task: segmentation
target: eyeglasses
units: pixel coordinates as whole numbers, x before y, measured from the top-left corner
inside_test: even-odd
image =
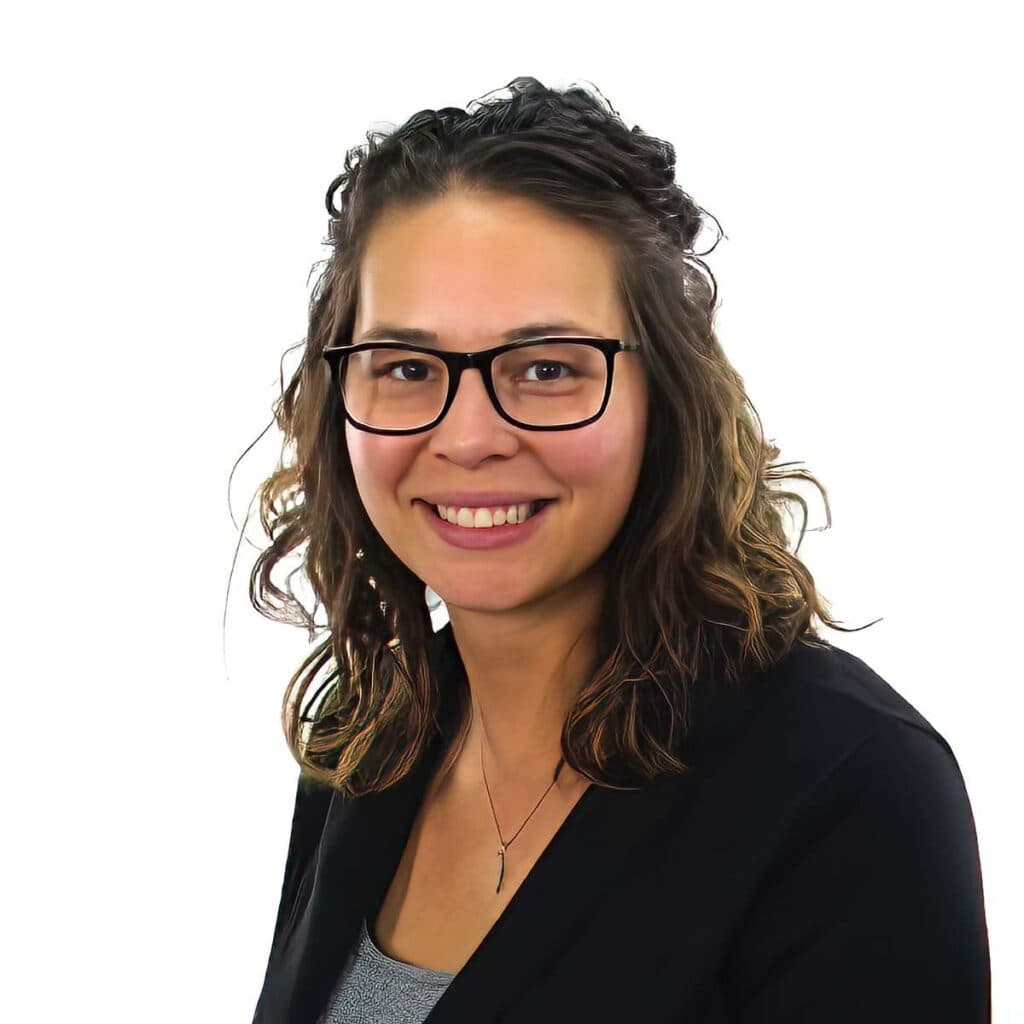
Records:
[[[322,353],[330,369],[332,382],[342,399],[345,416],[356,428],[376,434],[402,435],[428,430],[437,425],[452,405],[462,373],[469,368],[479,369],[494,408],[505,420],[520,428],[535,430],[563,430],[581,427],[599,418],[605,410],[611,391],[615,353],[639,349],[639,342],[601,338],[549,336],[506,344],[477,352],[451,352],[393,341],[327,346]]]

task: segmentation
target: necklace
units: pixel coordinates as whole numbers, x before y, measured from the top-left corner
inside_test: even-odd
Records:
[[[507,849],[536,811],[540,804],[557,781],[562,766],[565,758],[560,758],[556,767],[553,780],[538,802],[514,835],[506,842],[502,839],[485,773],[483,761],[483,732],[481,728],[480,762],[482,774],[495,825],[500,847],[497,855],[499,859],[499,869],[496,893],[500,892],[505,868],[505,854]]]

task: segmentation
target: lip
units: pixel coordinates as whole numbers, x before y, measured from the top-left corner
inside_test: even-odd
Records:
[[[418,499],[415,503],[421,510],[428,523],[443,540],[455,547],[470,550],[488,550],[518,544],[527,540],[539,529],[549,510],[557,502],[551,501],[522,524],[497,526],[486,528],[474,528],[460,527],[441,519],[432,505]]]

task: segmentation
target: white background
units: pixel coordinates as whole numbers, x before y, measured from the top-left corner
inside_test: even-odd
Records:
[[[1023,961],[1019,723],[1021,706],[1020,379],[1020,46],[1005,4],[786,4],[470,5],[242,4],[24,4],[2,29],[2,258],[5,611],[3,1001],[3,1020],[249,1021],[261,985],[280,887],[297,771],[277,724],[280,696],[309,643],[303,631],[264,620],[248,605],[248,572],[263,534],[251,521],[228,589],[238,531],[256,486],[276,465],[281,439],[269,425],[283,351],[303,337],[312,263],[328,256],[323,195],[351,145],[425,107],[460,106],[525,74],[555,86],[594,83],[627,121],[676,144],[679,183],[720,220],[728,236],[709,259],[720,285],[719,333],[783,459],[799,460],[829,488],[832,529],[807,535],[801,551],[840,621],[853,627],[884,617],[863,633],[824,635],[863,658],[944,734],[958,756],[977,820],[990,933],[996,1021],[1024,1020],[1024,999],[1010,972]],[[811,527],[824,526],[824,508],[810,487]]]

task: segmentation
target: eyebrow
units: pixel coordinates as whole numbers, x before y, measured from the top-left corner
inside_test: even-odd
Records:
[[[434,332],[417,328],[405,327],[384,323],[376,323],[360,334],[359,342],[379,340],[393,340],[436,347],[439,342],[438,335]],[[541,322],[524,325],[503,332],[500,337],[507,342],[511,342],[548,335],[556,335],[568,332],[576,332],[587,337],[604,337],[572,321],[561,322]]]

